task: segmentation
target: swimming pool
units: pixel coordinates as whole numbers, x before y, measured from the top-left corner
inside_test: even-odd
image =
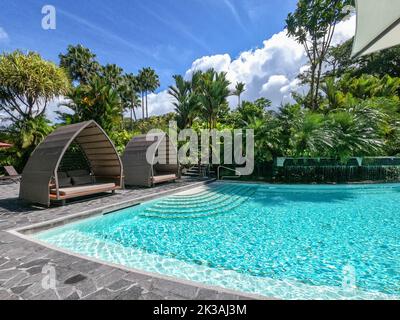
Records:
[[[399,299],[400,292],[400,185],[342,186],[293,186],[259,185],[228,183],[214,183],[191,194],[170,196],[104,216],[89,219],[40,233],[35,235],[36,239],[65,250],[132,268],[215,286],[282,299]]]

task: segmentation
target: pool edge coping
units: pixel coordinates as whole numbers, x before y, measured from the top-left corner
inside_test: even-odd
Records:
[[[213,183],[218,183],[218,180],[213,179],[194,183],[189,186],[184,186],[154,194],[127,200],[117,204],[113,204],[94,209],[88,210],[47,221],[34,224],[18,228],[9,229],[4,231],[14,236],[57,252],[84,260],[93,262],[128,272],[137,274],[165,281],[174,282],[178,284],[190,286],[199,289],[212,290],[217,292],[231,295],[248,300],[278,300],[280,299],[230,289],[218,286],[207,285],[203,283],[145,271],[109,262],[99,259],[83,255],[48,244],[31,236],[43,231],[59,227],[72,223],[102,215],[111,214],[116,211],[120,210],[169,195],[185,191],[189,188],[193,189]]]

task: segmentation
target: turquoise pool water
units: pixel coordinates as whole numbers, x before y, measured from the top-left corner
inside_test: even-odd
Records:
[[[400,185],[346,186],[282,186],[216,183],[190,196],[178,195],[164,198],[104,216],[90,219],[41,233],[34,236],[39,240],[68,251],[137,269],[221,287],[283,299],[399,299],[400,292]]]

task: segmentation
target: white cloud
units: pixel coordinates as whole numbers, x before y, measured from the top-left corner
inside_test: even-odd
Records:
[[[271,100],[275,108],[280,106],[283,103],[292,102],[291,93],[294,91],[303,92],[304,88],[299,85],[299,81],[296,79],[297,75],[306,69],[307,58],[303,47],[293,39],[287,36],[286,30],[283,30],[263,42],[263,47],[256,49],[243,52],[234,60],[229,54],[221,54],[202,57],[193,62],[191,67],[186,73],[186,78],[190,78],[194,71],[199,70],[205,71],[211,67],[218,71],[225,71],[232,84],[232,88],[237,81],[246,83],[246,91],[243,95],[243,99],[251,101],[261,97],[265,97]],[[332,43],[336,45],[352,37],[355,32],[355,15],[348,20],[337,25],[335,34]],[[156,114],[172,111],[173,107],[166,91],[160,93],[152,96],[156,106],[152,111]],[[233,107],[236,103],[236,99],[229,99]]]
[[[219,72],[224,71],[228,71],[230,66],[232,63],[231,57],[227,54],[220,54],[222,55],[205,56],[196,60],[193,62],[191,67],[186,73],[185,78],[190,78],[192,74],[196,71],[205,71],[211,68],[213,68],[217,71]]]
[[[4,42],[9,40],[9,36],[5,30],[1,27],[0,28],[0,42]]]
[[[190,78],[194,71],[199,70],[205,71],[211,67],[218,71],[225,71],[233,89],[235,83],[240,81],[246,83],[246,91],[243,95],[243,99],[252,101],[261,97],[266,97],[272,101],[273,107],[277,108],[283,103],[292,102],[291,92],[295,91],[300,92],[304,92],[304,88],[300,86],[299,81],[296,79],[297,75],[306,69],[307,59],[303,47],[294,40],[288,37],[285,29],[264,41],[262,47],[242,52],[235,60],[228,54],[220,54],[202,57],[194,61],[191,66],[187,71],[185,77]],[[160,115],[173,111],[174,108],[172,104],[173,100],[168,94],[167,89],[157,94],[151,94],[148,96],[149,108],[149,114],[154,115]],[[333,44],[336,45],[348,39],[354,35],[355,29],[355,16],[341,23],[337,27],[333,40]],[[49,108],[48,116],[54,121],[53,111],[57,108],[58,104],[54,102]],[[232,107],[236,106],[238,100],[237,99],[228,99]],[[139,110],[138,115],[142,112]]]
[[[354,14],[352,17],[338,24],[336,27],[334,36],[332,40],[332,45],[335,46],[349,39],[355,35],[356,23],[356,17]]]
[[[278,87],[280,88],[288,84],[289,81],[287,77],[283,75],[272,75],[268,80],[268,82],[263,85],[262,88],[261,92],[267,92],[273,88]]]
[[[156,94],[149,94],[148,97],[148,102],[149,114],[152,115],[160,115],[165,114],[171,112],[174,108],[172,104],[173,102],[173,98],[169,95],[167,90],[166,90]]]
[[[55,123],[59,122],[57,118],[59,116],[54,112],[58,111],[66,113],[71,113],[72,115],[72,110],[61,104],[64,104],[68,102],[67,98],[63,96],[59,96],[50,101],[47,106],[46,113],[47,118],[54,123]]]

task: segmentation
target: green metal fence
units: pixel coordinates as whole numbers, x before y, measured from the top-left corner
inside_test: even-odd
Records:
[[[394,157],[378,157],[376,158],[353,158],[343,161],[326,158],[277,158],[275,161],[261,164],[256,164],[254,172],[251,176],[241,177],[240,180],[261,181],[277,183],[345,183],[372,182],[400,182],[400,158]],[[233,175],[227,170],[220,175],[226,176]]]

